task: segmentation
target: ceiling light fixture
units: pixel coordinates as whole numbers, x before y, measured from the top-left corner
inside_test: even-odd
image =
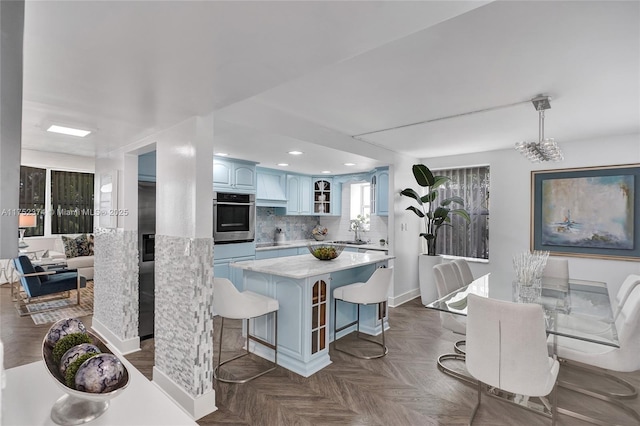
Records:
[[[293,155],[300,155],[304,153],[301,151],[297,151],[293,150],[295,151],[289,151],[288,154]]]
[[[225,157],[229,155],[228,153],[220,152],[213,154],[216,156]]]
[[[74,136],[80,137],[84,137],[90,134],[91,131],[55,125],[51,125],[47,130],[49,132],[57,133]]]
[[[324,170],[320,172],[323,174],[331,174],[331,171],[327,170]]]
[[[279,163],[276,165],[283,167],[289,166],[289,164],[287,163]]]
[[[540,162],[551,161],[555,162],[562,161],[564,158],[561,150],[553,138],[544,138],[544,111],[550,107],[549,97],[540,95],[531,100],[539,115],[539,138],[538,142],[528,142],[524,141],[515,143],[515,149],[525,156],[532,162],[536,163]]]
[[[348,163],[344,163],[344,166],[355,166],[355,163],[354,163],[346,162]]]

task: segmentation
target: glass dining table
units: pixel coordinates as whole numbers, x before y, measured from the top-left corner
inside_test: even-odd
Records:
[[[619,342],[609,296],[606,283],[602,282],[573,279],[566,280],[551,278],[542,279],[538,297],[531,299],[522,298],[516,285],[505,287],[503,282],[492,280],[489,273],[476,279],[468,285],[457,290],[431,303],[426,307],[453,314],[466,316],[466,301],[469,294],[514,302],[533,301],[542,305],[545,313],[546,330],[549,335],[562,336],[614,347],[619,347]]]
[[[616,348],[620,346],[607,286],[605,282],[582,280],[571,278],[567,280],[548,278],[543,279],[536,295],[532,297],[515,283],[506,287],[502,281],[492,279],[489,273],[476,279],[469,284],[427,305],[428,308],[455,315],[467,315],[467,298],[469,294],[515,302],[533,302],[542,305],[545,315],[545,325],[552,351],[556,353],[557,336],[581,340]],[[593,424],[606,425],[612,424],[558,406],[558,413],[575,417]],[[475,379],[468,375],[444,366],[439,357],[438,368],[447,374],[470,383],[475,383]],[[542,406],[532,402],[518,403],[531,411],[544,412],[550,408],[546,400],[542,398]],[[517,404],[518,396],[495,392],[494,396]],[[568,386],[563,382],[558,382],[560,386],[588,395],[598,397],[587,390]],[[620,409],[627,411],[636,419],[638,415],[619,402],[607,400]],[[455,359],[464,361],[464,355],[456,354],[448,354],[440,357],[444,359]]]

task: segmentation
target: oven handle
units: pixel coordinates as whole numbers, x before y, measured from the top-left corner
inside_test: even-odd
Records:
[[[240,202],[236,203],[232,202],[220,202],[214,201],[214,205],[231,205],[235,206],[240,205],[245,205],[250,207],[255,205],[255,203],[253,202],[246,203],[244,202]]]

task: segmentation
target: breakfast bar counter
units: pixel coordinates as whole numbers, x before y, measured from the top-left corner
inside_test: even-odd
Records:
[[[366,253],[344,252],[338,257],[329,261],[318,260],[311,254],[238,262],[229,265],[242,271],[241,290],[247,290],[277,299],[279,303],[278,320],[278,364],[304,377],[308,377],[331,363],[329,355],[329,344],[333,339],[333,289],[356,282],[365,282],[378,267],[389,267],[388,262],[395,257],[383,253]],[[381,313],[376,305],[363,306],[360,310],[360,331],[372,335],[380,334],[383,325],[388,328],[386,303]],[[272,315],[252,320],[252,334],[273,343],[275,339]],[[337,313],[338,326],[356,320],[356,305],[340,302]],[[251,341],[250,351],[273,361],[273,351]],[[340,332],[338,338],[355,330],[355,325]]]

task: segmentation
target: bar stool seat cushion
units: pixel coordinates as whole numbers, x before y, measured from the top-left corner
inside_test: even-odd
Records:
[[[254,318],[272,312],[279,310],[279,304],[278,300],[249,291],[235,293],[232,297],[224,296],[225,303],[216,305],[216,314],[229,319],[241,319]]]

